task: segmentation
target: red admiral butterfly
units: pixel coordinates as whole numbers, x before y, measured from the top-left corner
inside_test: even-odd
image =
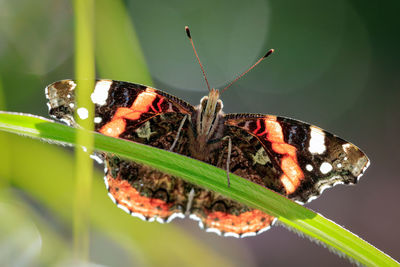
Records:
[[[369,165],[369,160],[359,148],[319,128],[297,120],[269,115],[255,114],[224,114],[222,102],[219,98],[220,93],[216,88],[209,89],[209,94],[201,99],[200,104],[195,107],[165,92],[146,86],[126,82],[109,80],[97,80],[91,98],[95,105],[95,130],[105,135],[129,140],[168,150],[197,159],[221,168],[279,193],[293,200],[304,203],[316,198],[327,188],[339,184],[355,184]],[[216,193],[140,164],[122,159],[112,154],[100,153],[105,162],[105,182],[111,199],[122,209],[134,216],[150,221],[168,222],[177,217],[188,215],[208,231],[229,236],[241,237],[254,235],[267,230],[275,218],[263,212],[246,206]],[[76,107],[74,92],[76,84],[73,80],[62,80],[47,86],[46,91],[50,116],[73,126],[77,126],[73,118],[75,111],[80,116],[87,116],[87,110]],[[241,77],[274,51],[270,50],[267,54],[234,81]],[[204,73],[187,27],[186,32],[190,40],[197,58]]]

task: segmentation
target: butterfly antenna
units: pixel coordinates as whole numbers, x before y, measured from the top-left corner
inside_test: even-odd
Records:
[[[196,57],[200,66],[205,80],[209,91],[211,91],[208,80],[207,79],[205,72],[198,55],[194,45],[193,40],[192,40],[190,31],[188,26],[185,26],[185,30],[188,37],[190,41],[194,51]]]
[[[248,69],[236,78],[229,84],[223,89],[222,88],[221,94],[225,91],[233,84],[245,75],[250,71],[262,61],[269,56],[274,52],[274,49],[271,49],[262,57]]]

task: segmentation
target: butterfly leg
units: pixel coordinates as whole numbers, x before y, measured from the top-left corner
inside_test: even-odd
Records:
[[[195,192],[193,188],[192,188],[188,196],[188,200],[185,213],[186,216],[190,215],[190,211],[192,207],[193,201],[195,194]]]
[[[184,124],[186,120],[188,115],[185,115],[181,122],[179,127],[175,138],[173,143],[170,148],[169,151],[173,151],[174,147],[175,147],[177,142],[179,139],[180,134]]]
[[[222,139],[228,139],[228,144],[227,159],[226,164],[227,180],[227,184],[229,188],[230,186],[230,178],[229,174],[230,168],[230,160],[232,148],[232,144],[231,139],[229,136],[227,136],[224,138]]]

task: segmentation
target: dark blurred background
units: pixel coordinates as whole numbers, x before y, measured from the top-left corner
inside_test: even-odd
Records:
[[[226,112],[265,113],[291,117],[317,125],[359,146],[370,157],[371,165],[357,186],[339,186],[329,190],[307,206],[351,231],[398,260],[400,256],[399,242],[400,198],[399,152],[400,148],[399,30],[398,13],[400,6],[398,1],[366,1],[354,0],[322,1],[315,0],[297,1],[260,0],[248,1],[165,1],[159,0],[137,1],[97,0],[96,5],[96,53],[98,77],[148,83],[146,64],[154,86],[196,105],[207,90],[183,26],[188,25],[212,87],[221,88],[246,69],[272,47],[277,51],[222,95]],[[224,238],[202,231],[194,221],[177,219],[170,225],[143,223],[111,205],[102,182],[101,167],[97,165],[98,171],[94,177],[93,226],[91,237],[91,259],[94,263],[110,266],[177,264],[200,265],[212,264],[242,266],[283,266],[288,265],[327,266],[350,265],[349,261],[332,253],[327,249],[282,227],[276,227],[256,237],[242,239]],[[66,266],[71,256],[71,212],[73,192],[73,151],[69,149],[1,133],[0,200],[0,266]],[[71,1],[62,0],[18,1],[0,1],[0,109],[34,114],[48,117],[44,89],[46,85],[56,80],[74,77],[74,22]],[[137,41],[141,47],[132,47],[146,63],[138,66],[129,46]]]

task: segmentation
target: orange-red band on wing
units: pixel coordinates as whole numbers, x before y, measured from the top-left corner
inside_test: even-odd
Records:
[[[153,198],[149,198],[141,195],[135,188],[130,185],[128,181],[118,178],[114,179],[111,175],[107,175],[107,180],[109,187],[109,191],[118,203],[124,206],[133,213],[139,213],[143,215],[148,218],[157,217],[166,218],[170,216],[173,212],[169,211],[172,204],[169,204],[162,200]]]
[[[254,210],[242,213],[239,216],[222,212],[212,212],[205,218],[204,223],[207,227],[211,228],[215,228],[223,232],[235,233],[239,235],[252,232],[257,232],[271,225],[271,224],[274,219],[274,217],[264,213],[258,210]]]
[[[278,153],[283,155],[281,162],[281,168],[283,172],[280,178],[280,180],[285,188],[287,194],[295,193],[294,192],[300,185],[301,180],[305,177],[298,163],[297,158],[296,151],[297,149],[293,146],[285,143],[282,129],[281,125],[277,122],[275,118],[271,116],[263,120],[265,121],[265,126],[267,134],[266,139],[271,142],[271,147],[274,152]]]
[[[283,173],[279,178],[286,191],[287,194],[291,194],[295,192],[304,178],[304,174],[299,166],[296,153],[297,151],[296,147],[286,143],[284,140],[283,131],[281,126],[277,120],[276,116],[268,115],[262,118],[249,119],[245,118],[241,119],[234,119],[228,120],[227,124],[241,127],[258,138],[262,144],[264,140],[271,143],[271,148],[274,152],[282,155],[280,165]],[[256,124],[251,130],[250,124],[244,122],[251,122]]]
[[[102,134],[114,137],[119,137],[119,135],[125,131],[126,125],[126,119],[132,120],[136,120],[140,118],[141,114],[148,112],[153,102],[157,98],[157,94],[153,88],[147,88],[146,90],[140,93],[134,101],[131,107],[129,108],[124,107],[118,108],[113,117],[111,121],[103,126],[99,131]],[[161,98],[160,103],[162,99]]]

